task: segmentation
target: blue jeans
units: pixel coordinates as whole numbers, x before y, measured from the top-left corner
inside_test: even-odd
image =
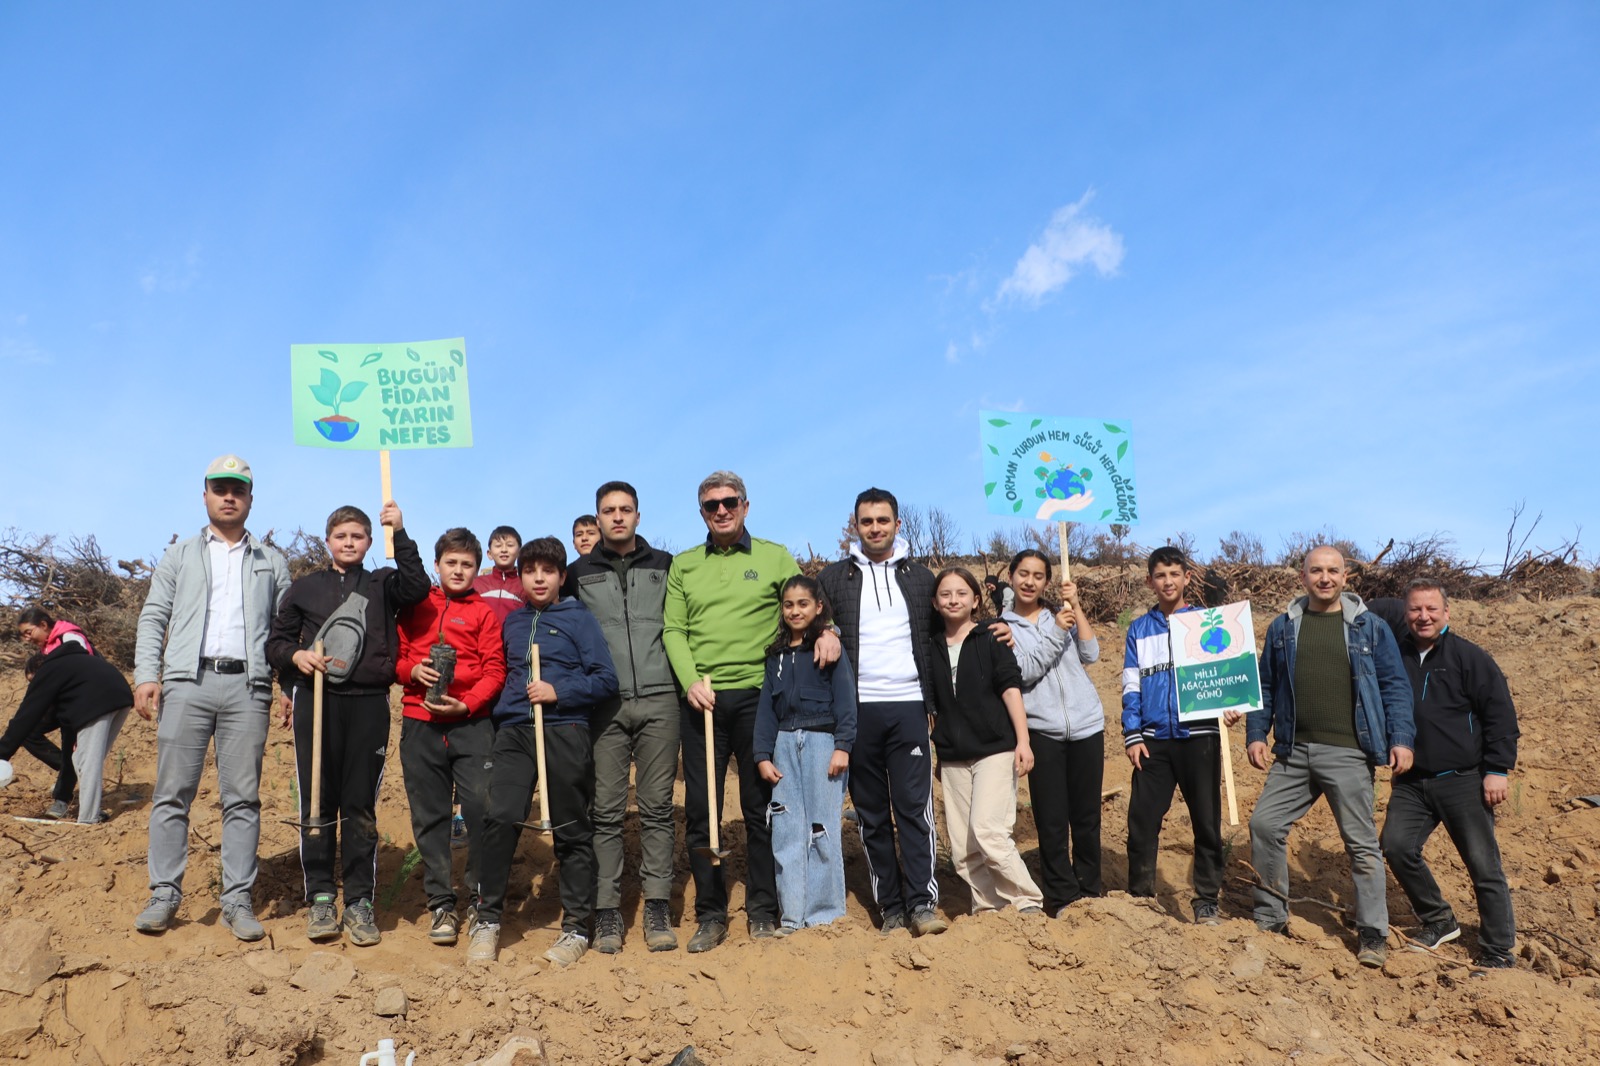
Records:
[[[840,832],[843,800],[848,770],[829,778],[828,765],[835,749],[832,733],[804,730],[780,730],[777,735],[772,761],[783,777],[774,787],[767,813],[771,834],[782,926],[792,929],[828,924],[845,914],[845,891]]]

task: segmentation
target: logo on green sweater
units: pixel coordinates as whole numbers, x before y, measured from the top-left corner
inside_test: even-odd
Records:
[[[747,569],[744,574],[745,580],[751,581],[755,581],[759,580],[759,573],[754,569]]]

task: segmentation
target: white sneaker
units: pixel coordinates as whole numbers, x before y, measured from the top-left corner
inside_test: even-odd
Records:
[[[471,933],[467,957],[469,962],[493,962],[497,960],[500,931],[499,923],[478,922]]]
[[[588,951],[589,939],[579,934],[564,931],[552,947],[544,953],[544,957],[558,967],[566,967],[576,962]]]

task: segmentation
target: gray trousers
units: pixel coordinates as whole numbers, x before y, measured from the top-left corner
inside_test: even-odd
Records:
[[[624,862],[623,825],[628,798],[631,763],[636,773],[635,787],[640,827],[640,875],[643,898],[670,900],[675,846],[675,826],[673,816],[673,787],[677,771],[680,734],[680,706],[675,692],[621,701],[619,706],[596,714],[592,721],[595,780],[593,807],[593,839],[597,870],[597,908],[619,909]]]
[[[76,737],[76,745],[70,756],[77,776],[79,801],[78,822],[83,825],[100,821],[105,759],[132,708],[125,707],[112,713],[100,717],[79,730]]]
[[[251,890],[257,875],[257,854],[260,831],[259,783],[264,747],[268,731],[271,689],[250,687],[244,674],[227,675],[205,672],[195,680],[164,683],[157,734],[158,764],[150,817],[148,863],[151,894],[180,899],[188,854],[189,810],[197,792],[209,746],[214,736],[222,821],[221,848],[222,876],[221,904],[251,904]]]
[[[1294,744],[1287,758],[1276,759],[1250,820],[1252,862],[1262,881],[1284,896],[1289,896],[1287,841],[1290,827],[1306,813],[1319,797],[1326,796],[1350,859],[1355,892],[1357,926],[1388,935],[1385,871],[1374,818],[1374,768],[1360,749],[1321,744]],[[1254,914],[1257,923],[1279,924],[1288,920],[1287,903],[1257,887]]]

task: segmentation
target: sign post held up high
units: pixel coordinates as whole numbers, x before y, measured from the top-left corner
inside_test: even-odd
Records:
[[[392,344],[304,344],[291,346],[291,382],[295,444],[342,450],[379,450],[382,503],[392,500],[390,449],[471,447],[472,435],[464,338]],[[385,556],[394,558],[393,533],[385,526]]]

